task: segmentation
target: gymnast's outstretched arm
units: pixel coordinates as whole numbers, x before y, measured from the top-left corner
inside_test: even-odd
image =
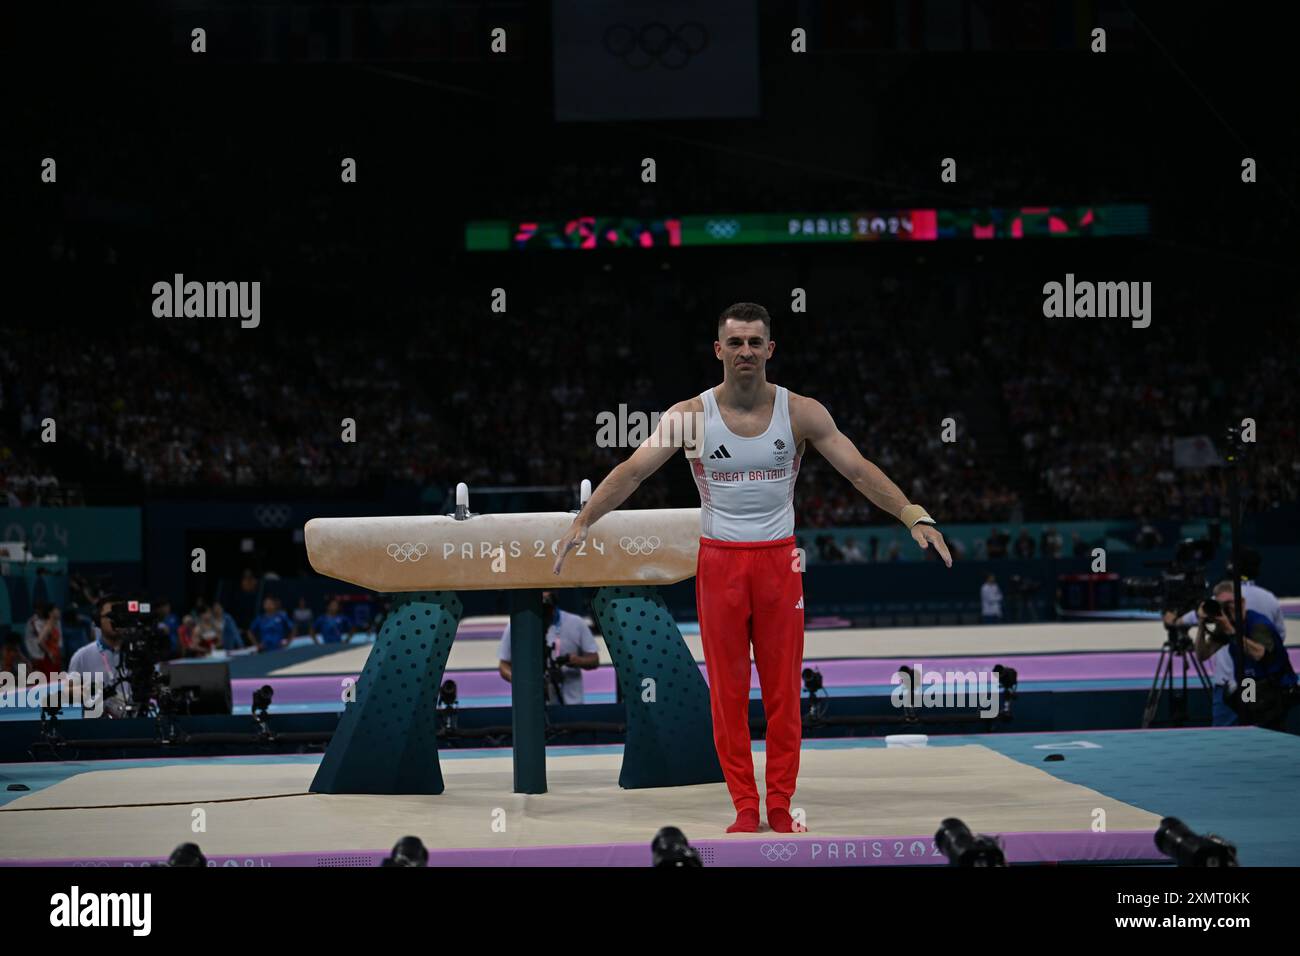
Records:
[[[642,483],[653,474],[683,446],[685,437],[698,433],[682,426],[689,416],[703,414],[702,401],[697,397],[674,405],[661,418],[654,433],[602,480],[559,542],[557,559],[553,571],[560,575],[567,553],[586,539],[589,528],[600,518],[621,506]]]
[[[951,567],[952,560],[944,539],[924,509],[910,503],[904,493],[878,466],[867,460],[848,438],[841,433],[829,413],[821,403],[807,397],[791,395],[791,416],[796,440],[809,440],[834,468],[852,483],[855,488],[878,507],[902,521],[909,529],[913,538],[923,550],[933,547],[946,566]]]

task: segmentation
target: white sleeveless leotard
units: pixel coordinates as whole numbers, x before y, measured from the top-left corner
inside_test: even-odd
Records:
[[[741,438],[730,431],[722,419],[712,387],[700,394],[704,407],[703,435],[700,442],[701,454],[688,460],[701,496],[701,537],[723,541],[758,542],[779,540],[794,535],[793,491],[800,463],[790,421],[788,389],[778,386],[771,421],[765,433],[754,438]]]

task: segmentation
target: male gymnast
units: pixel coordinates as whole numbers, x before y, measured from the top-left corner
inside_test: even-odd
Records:
[[[768,382],[764,371],[775,350],[769,313],[760,304],[736,303],[720,314],[714,352],[723,367],[723,383],[674,406],[661,418],[656,432],[604,478],[560,541],[554,571],[558,576],[569,551],[584,542],[592,525],[619,506],[681,447],[685,449],[701,498],[701,534],[696,577],[697,608],[709,684],[715,745],[737,816],[726,832],[757,832],[759,799],[754,775],[748,717],[751,643],[766,717],[766,804],[768,824],[775,833],[804,830],[789,814],[800,761],[801,723],[800,700],[804,626],[802,563],[794,547],[793,487],[806,446],[810,443],[871,502],[903,522],[921,549],[933,548],[950,568],[950,553],[933,520],[840,432],[823,404]]]

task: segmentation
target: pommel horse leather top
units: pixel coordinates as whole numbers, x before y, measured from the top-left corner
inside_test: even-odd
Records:
[[[525,513],[476,515],[463,520],[441,515],[317,518],[307,521],[304,534],[310,564],[321,574],[381,592],[534,588],[668,585],[695,575],[700,533],[699,508],[620,510],[605,515],[591,527],[585,542],[570,554],[559,577],[552,573],[559,541],[574,519],[570,512]]]

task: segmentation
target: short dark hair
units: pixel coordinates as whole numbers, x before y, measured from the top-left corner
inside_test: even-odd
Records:
[[[771,339],[771,318],[767,310],[759,304],[748,302],[739,302],[732,305],[723,310],[718,319],[717,326],[719,337],[723,326],[728,318],[734,318],[742,322],[761,321],[765,327],[766,336]]]
[[[96,602],[97,620],[109,612],[109,608],[114,604],[119,603],[123,600],[117,595],[113,594],[108,594],[100,597]]]

